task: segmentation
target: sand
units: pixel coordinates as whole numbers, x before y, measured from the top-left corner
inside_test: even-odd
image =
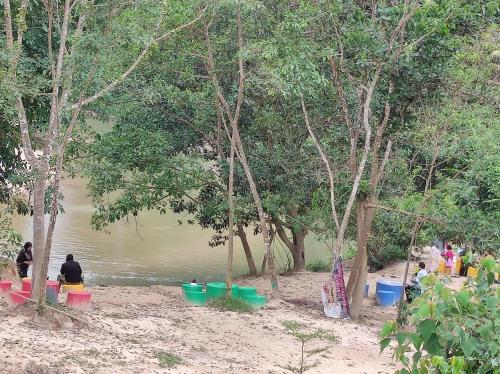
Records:
[[[369,275],[370,292],[363,305],[361,319],[357,322],[337,320],[324,317],[319,299],[320,288],[328,274],[303,272],[279,277],[282,298],[270,300],[264,308],[250,314],[220,311],[203,306],[190,306],[183,301],[181,288],[166,286],[136,287],[92,287],[92,307],[86,312],[61,308],[93,324],[76,323],[64,316],[54,317],[59,323],[37,327],[33,322],[32,307],[9,307],[6,298],[0,298],[0,374],[27,373],[90,373],[94,374],[125,373],[291,373],[287,366],[299,366],[301,345],[297,338],[287,332],[281,321],[295,321],[303,324],[305,331],[323,329],[339,338],[337,342],[318,339],[305,344],[306,351],[316,350],[321,351],[306,359],[306,365],[314,365],[305,373],[341,373],[345,374],[380,373],[393,373],[396,367],[387,351],[379,355],[378,332],[386,320],[395,318],[396,309],[376,307],[374,299],[375,282],[382,277],[401,278],[403,264]],[[257,287],[259,292],[270,296],[270,282],[266,276],[258,278],[241,278],[238,283]],[[160,352],[175,354],[182,362],[173,368],[162,368],[156,355]]]

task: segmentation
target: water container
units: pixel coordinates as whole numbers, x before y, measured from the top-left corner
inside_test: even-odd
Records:
[[[369,289],[369,284],[365,284],[364,294],[364,298],[367,298],[368,297]]]
[[[15,305],[23,304],[28,301],[27,299],[31,298],[31,292],[29,291],[11,291],[10,294],[11,299],[11,303]]]
[[[231,295],[232,298],[235,299],[239,298],[239,286],[236,284],[232,284]]]
[[[379,290],[376,292],[376,296],[377,304],[381,306],[386,307],[394,306],[399,298],[396,298],[396,294],[392,291]]]
[[[266,303],[266,298],[265,296],[256,294],[257,295],[246,295],[243,297],[243,301],[244,301],[251,305],[254,309],[258,309],[263,307]]]
[[[207,295],[205,292],[193,291],[186,291],[185,294],[185,298],[187,302],[196,305],[202,305],[206,304],[207,300]]]
[[[471,278],[476,278],[478,273],[478,270],[474,267],[469,267],[467,271],[467,276]]]
[[[239,289],[239,296],[244,299],[247,296],[252,296],[257,295],[257,289],[254,287],[240,286]]]
[[[187,283],[183,283],[182,287],[183,289],[183,293],[184,295],[186,291],[191,291],[202,292],[203,290],[203,288],[201,284],[195,284]]]
[[[22,281],[22,291],[29,292],[31,292],[31,278],[23,278]]]
[[[403,284],[401,282],[397,281],[390,280],[384,279],[380,279],[376,284],[376,292],[381,291],[390,291],[395,293],[396,300],[399,300],[404,290]]]
[[[0,295],[4,295],[8,294],[11,290],[12,286],[12,281],[10,280],[0,280]]]
[[[206,296],[208,300],[215,299],[213,298],[223,297],[226,293],[226,284],[223,282],[211,282],[206,284]]]
[[[90,292],[82,291],[69,291],[68,294],[66,304],[69,307],[76,309],[82,309],[84,310],[89,308],[90,306],[91,294]]]
[[[59,285],[60,287],[59,282],[51,280],[47,280],[46,283],[46,297],[47,301],[53,304],[57,304],[58,303]]]

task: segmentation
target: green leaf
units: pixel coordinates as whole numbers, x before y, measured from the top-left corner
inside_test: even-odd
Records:
[[[397,333],[396,338],[399,345],[403,345],[407,337],[407,334],[402,332],[398,332],[400,333]]]
[[[391,338],[385,338],[380,341],[380,352],[382,353],[389,345],[391,341]]]
[[[395,321],[387,321],[382,328],[380,335],[381,338],[384,338],[392,334],[395,330]]]
[[[423,342],[421,337],[416,333],[412,333],[408,335],[410,336],[409,337],[416,350],[420,350],[422,343]]]
[[[420,333],[422,337],[424,342],[428,342],[427,341],[431,336],[431,335],[435,333],[436,329],[436,323],[435,321],[430,319],[426,319],[426,320],[421,321],[418,326],[418,330]]]
[[[465,290],[461,290],[463,291],[459,291],[456,295],[456,298],[460,304],[461,305],[464,307],[468,306],[470,301],[470,292]]]
[[[471,356],[473,353],[475,349],[475,346],[470,336],[468,335],[464,335],[464,336],[461,340],[461,347],[463,351],[466,356]]]
[[[430,306],[428,303],[421,305],[416,314],[416,317],[421,318],[429,317],[430,315]]]
[[[488,296],[485,301],[487,306],[492,310],[495,310],[498,303],[498,301],[497,297],[493,296]]]
[[[434,333],[433,332],[425,342],[423,348],[430,354],[434,356],[443,356],[444,354],[443,348],[440,344],[438,335]]]
[[[487,272],[492,272],[494,269],[496,265],[496,263],[494,259],[490,258],[485,258],[481,260],[481,264],[489,271]]]

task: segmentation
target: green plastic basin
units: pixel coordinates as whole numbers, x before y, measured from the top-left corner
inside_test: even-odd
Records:
[[[190,291],[201,292],[203,291],[203,288],[201,284],[195,284],[187,283],[183,283],[182,286],[184,295],[186,291]]]
[[[260,295],[256,294],[257,295],[248,295],[243,297],[243,300],[252,306],[253,308],[258,309],[263,307],[266,303],[266,298],[264,295]]]
[[[203,292],[195,291],[186,291],[185,294],[185,298],[187,302],[193,304],[198,305],[202,305],[206,304],[207,298],[207,294]]]
[[[210,282],[206,284],[207,298],[208,300],[224,296],[226,292],[226,284],[222,282]]]
[[[236,284],[232,284],[231,295],[232,298],[235,299],[239,298],[239,286]]]
[[[239,289],[239,297],[244,298],[248,296],[258,295],[257,294],[257,289],[254,287],[240,286]]]

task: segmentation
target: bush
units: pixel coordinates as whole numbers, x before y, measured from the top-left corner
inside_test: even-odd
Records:
[[[176,355],[172,353],[159,351],[161,352],[156,352],[156,356],[159,362],[159,366],[163,368],[172,368],[182,363],[182,360]]]
[[[220,310],[237,312],[242,313],[250,313],[254,310],[251,305],[242,300],[233,298],[229,296],[222,297],[216,298],[209,302],[209,306],[216,309]]]
[[[368,263],[370,267],[370,271],[377,271],[395,263],[406,259],[406,249],[402,248],[395,244],[386,244],[381,249],[375,250],[371,248],[368,251]]]
[[[499,292],[495,284],[495,273],[500,272],[500,264],[488,258],[481,261],[477,278],[469,281],[458,291],[447,288],[440,279],[433,275],[426,277],[424,284],[428,289],[409,306],[410,321],[415,328],[415,333],[404,330],[394,321],[385,324],[380,335],[380,345],[382,351],[388,347],[393,340],[397,343],[392,347],[395,359],[405,366],[396,373],[405,374],[434,373],[449,374],[462,373],[469,374],[500,373],[500,336],[499,332],[500,314],[498,306]]]
[[[327,260],[322,260],[319,259],[312,261],[305,266],[306,270],[310,272],[330,272],[331,270],[331,261]]]

